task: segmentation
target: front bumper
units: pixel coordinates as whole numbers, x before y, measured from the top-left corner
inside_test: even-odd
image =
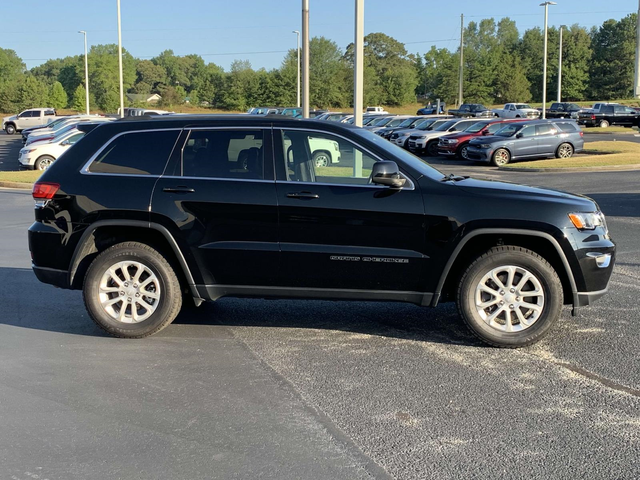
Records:
[[[20,153],[18,157],[18,161],[19,163],[20,169],[31,170],[35,169],[34,168],[35,162],[35,158],[29,158],[29,156],[22,153]]]
[[[494,149],[482,149],[469,145],[467,152],[468,158],[475,161],[488,162],[490,161],[494,151]]]

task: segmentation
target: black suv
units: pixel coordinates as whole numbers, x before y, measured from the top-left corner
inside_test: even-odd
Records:
[[[34,186],[36,220],[28,231],[34,272],[42,282],[82,291],[89,314],[102,328],[119,337],[139,338],[155,333],[170,324],[186,301],[197,304],[225,296],[399,301],[434,307],[442,302],[457,301],[459,313],[474,333],[491,345],[513,347],[530,344],[543,336],[559,316],[562,305],[584,306],[605,294],[614,263],[615,248],[597,204],[589,198],[543,189],[442,174],[411,154],[364,129],[333,122],[318,122],[271,116],[169,116],[150,119],[127,119],[98,126],[71,148],[46,171]],[[340,150],[340,166],[317,166],[312,160],[317,149]]]

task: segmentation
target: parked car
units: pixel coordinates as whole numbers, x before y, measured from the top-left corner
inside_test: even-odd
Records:
[[[640,113],[633,108],[615,104],[616,105],[604,105],[597,111],[583,111],[578,114],[578,122],[582,125],[589,127],[598,127],[605,128],[611,125],[617,125],[627,127],[636,127],[640,126]]]
[[[257,107],[250,109],[248,113],[252,115],[258,115],[279,114],[280,112],[282,110],[276,107]]]
[[[389,113],[383,107],[379,106],[369,106],[365,108],[365,113],[371,115],[388,115]]]
[[[551,107],[545,111],[546,118],[577,118],[577,114],[585,109],[574,103],[564,102],[556,102],[552,103]]]
[[[454,156],[465,160],[469,159],[467,150],[470,140],[476,137],[492,135],[504,127],[506,123],[523,121],[523,119],[503,120],[497,118],[492,120],[482,120],[475,123],[470,126],[463,131],[450,134],[440,137],[438,145],[438,154],[445,156]]]
[[[302,117],[302,108],[298,107],[287,107],[289,108],[284,108],[280,113],[281,115],[290,116],[296,118]]]
[[[25,129],[21,131],[23,144],[27,141],[28,137],[32,134],[40,135],[45,133],[49,134],[53,129],[64,123],[67,124],[72,123],[81,119],[98,119],[105,118],[105,115],[93,114],[89,115],[83,114],[78,115],[60,116],[53,121],[45,125]]]
[[[328,121],[339,122],[346,117],[350,115],[349,113],[339,112],[326,112],[322,114],[315,117],[315,120]]]
[[[584,144],[583,133],[574,120],[539,120],[508,124],[493,135],[472,139],[467,150],[469,159],[476,161],[490,163],[497,166],[502,166],[513,160],[532,158],[545,158],[554,156],[558,158],[569,158],[576,152],[582,151]]]
[[[425,120],[425,116],[412,116],[406,118],[396,125],[388,125],[374,132],[383,138],[390,139],[393,132],[397,130],[412,129],[414,125],[421,122]]]
[[[405,149],[409,150],[409,140],[411,135],[418,132],[430,131],[436,128],[450,120],[450,118],[441,119],[437,117],[425,118],[423,121],[413,125],[413,127],[397,130],[391,135],[390,141],[396,145]]]
[[[496,117],[508,119],[520,118],[535,119],[540,116],[540,111],[531,107],[527,104],[521,103],[506,103],[502,109],[493,109],[492,111]]]
[[[64,121],[59,123],[51,129],[46,129],[40,130],[29,135],[24,145],[27,146],[35,142],[43,140],[51,140],[63,132],[65,132],[81,123],[96,122],[105,122],[115,120],[111,117],[88,117],[75,118],[69,118]]]
[[[374,133],[384,128],[391,127],[397,127],[410,116],[406,115],[393,115],[395,116],[384,117],[381,123],[372,122],[372,123],[364,127],[368,129]]]
[[[493,112],[482,104],[465,104],[467,103],[461,105],[459,109],[449,109],[448,114],[455,117],[472,118],[476,117],[485,118],[490,118],[494,116]]]
[[[434,307],[443,302],[456,301],[460,314],[473,333],[492,346],[518,347],[536,342],[549,332],[566,302],[577,309],[605,295],[614,264],[615,247],[597,203],[586,197],[533,187],[447,175],[366,130],[331,122],[307,122],[295,119],[227,116],[174,116],[150,120],[110,122],[94,129],[49,167],[34,185],[35,221],[28,231],[33,270],[40,281],[66,289],[81,289],[89,315],[102,329],[117,337],[142,338],[158,332],[173,322],[185,302],[214,301],[224,296],[399,301]],[[340,150],[362,159],[362,167],[315,168],[309,138],[321,138],[339,143]],[[264,137],[272,148],[255,147]],[[244,169],[237,163],[242,154],[247,160]]]
[[[21,149],[19,153],[18,159],[21,169],[38,170],[45,170],[50,167],[53,162],[72,145],[82,138],[86,133],[73,129],[53,139],[40,141],[34,143]]]
[[[2,128],[7,135],[12,135],[27,128],[45,125],[58,118],[56,110],[52,108],[37,108],[26,110],[17,115],[6,117],[3,118]]]
[[[380,117],[379,115],[363,115],[363,126],[366,126]],[[344,123],[347,123],[353,125],[354,121],[355,120],[353,115],[349,115],[351,116],[345,117],[346,118]]]
[[[421,154],[425,153],[429,156],[434,157],[438,155],[438,145],[440,137],[450,133],[462,131],[474,124],[477,123],[477,119],[452,119],[436,127],[432,131],[417,132],[410,135],[408,144],[410,151],[417,154]]]
[[[441,104],[440,102],[440,107],[439,111],[437,111],[438,109],[437,104],[432,104],[434,105],[429,104],[422,108],[418,110],[417,111],[417,115],[426,115],[443,114],[445,113],[446,105],[443,101]]]

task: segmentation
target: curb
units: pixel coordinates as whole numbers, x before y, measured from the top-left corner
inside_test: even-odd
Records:
[[[0,181],[0,188],[7,188],[25,190],[31,190],[33,184],[17,182],[4,181]]]
[[[591,172],[609,172],[632,171],[640,171],[640,164],[629,164],[629,165],[584,167],[566,168],[529,168],[507,167],[498,167],[498,170],[504,171],[521,172],[539,172],[556,173],[563,172],[568,173]]]

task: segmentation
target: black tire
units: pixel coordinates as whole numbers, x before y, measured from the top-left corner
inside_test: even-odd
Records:
[[[556,158],[569,158],[573,155],[574,151],[574,150],[573,146],[569,143],[563,143],[557,147],[555,154]]]
[[[464,143],[458,147],[456,154],[457,157],[464,160],[469,160],[467,152],[468,148],[468,143]]]
[[[7,124],[6,126],[5,124],[5,131],[7,135],[12,135],[16,133],[16,130],[15,125],[11,124]]]
[[[491,160],[491,164],[495,166],[501,166],[505,165],[509,163],[511,159],[511,155],[509,151],[503,148],[499,148],[493,153]]]
[[[182,294],[179,280],[169,262],[156,250],[145,244],[136,242],[124,242],[110,247],[97,256],[88,268],[83,285],[83,297],[85,305],[89,314],[96,324],[111,335],[122,338],[142,338],[155,334],[170,324],[180,312],[182,304]],[[155,275],[158,281],[160,293],[155,311],[147,318],[137,323],[125,323],[114,318],[103,308],[99,296],[101,279],[107,270],[119,262],[135,261],[147,268]],[[125,306],[125,311],[131,307]]]
[[[324,167],[331,166],[331,160],[332,162],[331,156],[328,152],[322,151],[316,151],[313,155],[313,165],[316,167]]]
[[[48,155],[43,155],[37,159],[34,165],[34,169],[37,170],[45,170],[51,166],[51,165],[55,160],[56,159]]]
[[[599,123],[599,127],[602,128],[607,128],[611,125],[610,124],[607,120],[601,120]]]
[[[501,246],[492,248],[472,262],[462,276],[458,287],[457,298],[458,310],[462,318],[473,334],[489,345],[506,348],[516,348],[532,344],[544,337],[560,315],[563,302],[563,291],[561,282],[555,270],[544,258],[532,251],[518,246]],[[489,325],[481,316],[477,309],[475,296],[477,287],[485,276],[494,269],[507,265],[523,268],[535,276],[542,288],[545,300],[538,318],[529,326],[519,331],[507,332]]]
[[[438,140],[433,140],[428,142],[425,149],[428,156],[432,157],[436,157],[439,155],[438,152],[437,145],[438,147]]]

